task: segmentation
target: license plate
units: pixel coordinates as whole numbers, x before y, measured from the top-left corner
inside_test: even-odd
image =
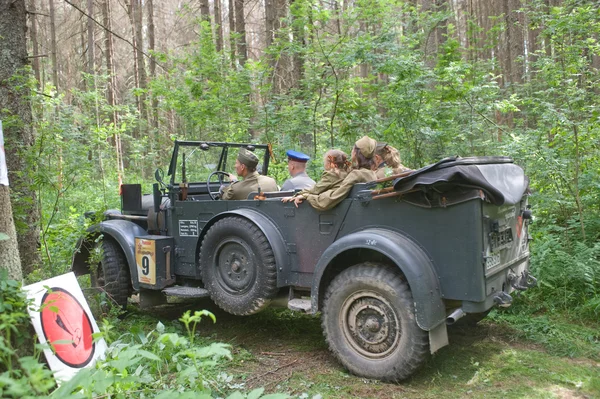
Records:
[[[490,244],[492,252],[495,252],[501,249],[511,246],[513,241],[512,229],[509,228],[499,232],[494,232],[490,234]]]

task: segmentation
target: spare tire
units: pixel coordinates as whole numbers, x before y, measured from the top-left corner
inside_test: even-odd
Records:
[[[277,272],[275,259],[272,248],[265,234],[253,223],[242,217],[232,216],[217,221],[208,231],[203,240],[200,251],[200,264],[202,280],[212,299],[218,306],[229,313],[237,315],[248,315],[256,313],[264,309],[277,294]]]

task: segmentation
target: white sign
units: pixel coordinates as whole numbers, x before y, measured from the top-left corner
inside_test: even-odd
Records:
[[[9,186],[8,178],[8,174],[4,147],[4,143],[2,126],[2,122],[0,119],[0,185]]]
[[[102,358],[107,348],[105,341],[101,339],[94,342],[91,334],[99,332],[98,326],[93,317],[75,276],[72,272],[23,287],[27,294],[28,298],[33,299],[33,309],[28,310],[40,342],[49,346],[43,350],[51,370],[55,372],[56,381],[67,381],[82,368],[93,366],[98,358]]]

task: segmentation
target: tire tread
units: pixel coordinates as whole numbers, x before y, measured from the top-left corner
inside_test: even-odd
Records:
[[[333,316],[328,313],[328,306],[333,295],[348,284],[363,280],[377,281],[386,283],[399,299],[410,307],[413,318],[415,313],[413,299],[408,285],[400,271],[394,267],[373,262],[366,262],[352,266],[335,277],[325,292],[322,322],[322,327],[328,346],[335,357],[352,373],[364,377],[396,382],[408,378],[420,367],[429,356],[429,340],[428,333],[417,326],[415,321],[412,329],[411,340],[407,353],[403,354],[403,362],[390,370],[372,370],[376,367],[367,370],[347,363],[346,357],[340,352],[339,343],[328,331],[329,318]]]

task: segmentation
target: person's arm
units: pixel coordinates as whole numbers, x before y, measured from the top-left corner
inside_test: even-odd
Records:
[[[340,186],[326,191],[320,194],[308,194],[304,196],[309,203],[317,210],[323,211],[331,209],[343,200],[348,195],[355,183],[362,181],[362,179],[355,173],[351,172],[342,182]]]
[[[325,171],[322,175],[320,180],[316,184],[310,188],[304,189],[297,193],[295,196],[310,194],[318,195],[331,188],[336,184],[340,184],[343,179],[338,176],[335,172],[329,171]]]
[[[232,182],[228,187],[224,188],[221,198],[223,200],[229,200],[233,199],[235,191],[233,190],[235,190],[234,186],[235,182]]]

